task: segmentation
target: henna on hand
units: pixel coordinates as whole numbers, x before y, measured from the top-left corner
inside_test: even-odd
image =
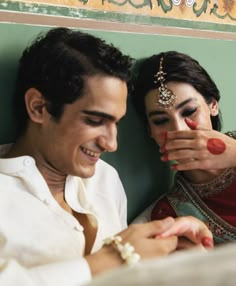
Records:
[[[210,138],[209,140],[208,138],[207,144],[207,148],[209,152],[215,155],[223,154],[226,149],[226,145],[221,139],[215,138]]]

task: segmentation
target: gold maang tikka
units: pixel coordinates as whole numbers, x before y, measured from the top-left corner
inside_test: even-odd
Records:
[[[154,80],[154,83],[158,83],[159,81],[160,85],[158,89],[157,100],[157,101],[162,107],[167,108],[165,109],[171,108],[174,106],[176,99],[176,95],[169,89],[168,88],[166,84],[164,84],[165,80],[164,75],[166,75],[163,70],[163,56],[160,60],[160,62],[159,71],[153,76],[157,79]]]

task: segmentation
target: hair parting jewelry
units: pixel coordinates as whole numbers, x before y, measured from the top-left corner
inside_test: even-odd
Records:
[[[163,57],[161,57],[160,62],[159,71],[154,75],[154,79],[155,77],[154,83],[160,83],[160,85],[158,89],[157,98],[157,102],[163,107],[167,109],[173,107],[175,103],[176,99],[176,95],[169,89],[168,88],[166,84],[164,84],[165,80],[164,75],[166,75],[163,70]]]
[[[140,255],[134,252],[135,250],[133,246],[129,243],[125,243],[124,245],[120,242],[122,242],[122,238],[119,236],[114,236],[104,239],[104,245],[111,245],[119,252],[120,256],[124,262],[128,265],[132,265],[136,263],[140,260]]]

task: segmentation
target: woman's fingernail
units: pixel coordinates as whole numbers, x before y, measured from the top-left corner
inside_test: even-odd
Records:
[[[173,164],[172,166],[171,164],[171,169],[174,170],[178,170],[178,164]]]
[[[213,248],[214,247],[214,243],[212,238],[208,237],[204,237],[201,242],[202,242],[202,245],[207,248]]]
[[[167,154],[163,156],[162,155],[161,160],[165,162],[168,161],[168,155]]]
[[[160,153],[165,153],[167,151],[165,147],[166,146],[162,146],[160,149]]]
[[[198,124],[198,123],[187,118],[185,118],[185,121],[189,127],[193,130],[195,130],[197,128]]]
[[[163,132],[160,134],[160,138],[165,141],[166,141],[167,137],[167,132]]]

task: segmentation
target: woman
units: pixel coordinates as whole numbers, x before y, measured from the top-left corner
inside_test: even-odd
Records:
[[[213,233],[215,242],[219,243],[236,239],[236,168],[236,159],[236,142],[234,138],[234,131],[227,134],[220,133],[221,125],[220,113],[218,104],[220,97],[219,91],[216,85],[204,68],[194,59],[187,55],[174,51],[170,51],[151,56],[140,63],[133,93],[134,105],[147,121],[150,135],[160,147],[161,160],[166,162],[174,161],[171,168],[177,171],[173,188],[145,211],[141,216],[152,220],[169,216],[173,217],[191,215],[200,219],[206,223]]]

